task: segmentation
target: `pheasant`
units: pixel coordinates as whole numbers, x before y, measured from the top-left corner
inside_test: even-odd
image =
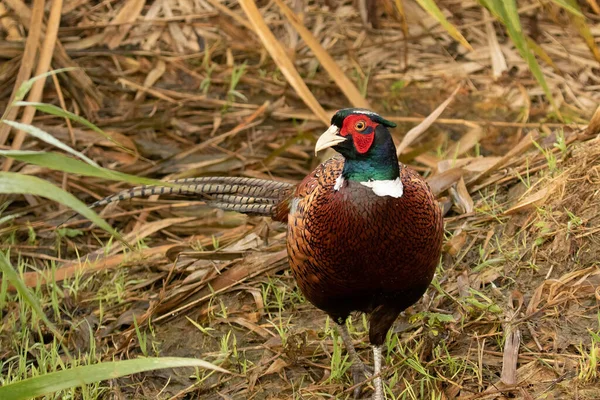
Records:
[[[400,313],[419,300],[432,280],[441,252],[443,237],[443,222],[441,210],[426,182],[414,171],[399,164],[391,135],[388,129],[397,126],[374,112],[362,109],[351,108],[337,111],[331,121],[331,125],[316,142],[315,153],[331,147],[340,154],[322,163],[296,186],[287,183],[253,178],[221,177],[192,178],[169,181],[177,186],[143,186],[124,191],[96,202],[92,206],[100,206],[115,201],[156,194],[177,194],[201,196],[214,207],[243,213],[268,216],[287,224],[287,250],[290,267],[301,291],[312,304],[327,313],[335,322],[352,361],[352,373],[356,387],[355,398],[360,395],[360,384],[369,373],[355,350],[345,323],[351,312],[357,311],[370,314],[369,339],[374,355],[373,381],[374,389],[373,400],[384,400],[381,374],[383,345],[388,331]]]

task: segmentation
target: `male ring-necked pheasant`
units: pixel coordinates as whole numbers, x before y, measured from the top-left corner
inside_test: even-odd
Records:
[[[374,400],[384,400],[381,377],[382,349],[387,332],[399,314],[422,296],[432,279],[440,256],[443,237],[443,223],[441,211],[427,184],[417,173],[399,164],[393,141],[388,129],[396,125],[371,111],[359,109],[343,109],[336,112],[329,128],[316,142],[315,152],[331,147],[342,156],[329,159],[320,165],[297,186],[286,183],[252,178],[210,177],[175,180],[181,186],[149,186],[134,188],[97,201],[93,206],[100,206],[114,201],[155,194],[199,195],[218,208],[251,214],[266,215],[288,224],[287,243],[289,263],[299,287],[309,301],[336,320],[340,334],[353,361],[352,373],[355,383],[361,382],[368,371],[356,353],[345,324],[346,319],[353,310],[370,314],[369,338],[374,354]]]

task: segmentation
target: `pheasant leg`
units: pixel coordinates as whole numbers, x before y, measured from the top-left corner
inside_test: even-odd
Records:
[[[381,373],[382,361],[382,346],[373,346],[374,362],[374,375],[377,375]],[[382,379],[379,375],[373,379],[374,390],[375,389],[372,400],[384,400],[385,398],[384,396]]]
[[[358,355],[355,349],[351,338],[345,323],[341,324],[337,324],[338,332],[342,338],[347,351],[350,356],[352,364],[351,369],[354,385],[359,385],[354,390],[354,398],[358,400],[362,389],[362,384],[365,380],[366,377],[370,377],[372,373],[371,369],[365,365]]]

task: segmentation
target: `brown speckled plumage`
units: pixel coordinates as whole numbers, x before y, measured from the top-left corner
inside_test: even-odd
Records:
[[[400,312],[417,301],[430,283],[439,259],[443,236],[443,225],[441,211],[426,183],[416,172],[404,167],[399,170],[405,193],[399,198],[376,196],[371,189],[352,181],[346,181],[339,191],[334,190],[335,182],[343,169],[344,159],[336,157],[323,163],[307,176],[297,188],[292,202],[296,203],[288,216],[288,250],[290,265],[301,290],[312,303],[338,320],[344,320],[351,311],[374,312],[371,318],[370,341],[374,344],[382,344],[389,327],[388,323],[378,324],[384,313],[394,320]]]

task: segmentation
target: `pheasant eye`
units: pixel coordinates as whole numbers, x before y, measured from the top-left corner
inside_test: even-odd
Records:
[[[366,125],[364,121],[359,121],[355,123],[354,127],[356,131],[363,131],[366,127]]]

